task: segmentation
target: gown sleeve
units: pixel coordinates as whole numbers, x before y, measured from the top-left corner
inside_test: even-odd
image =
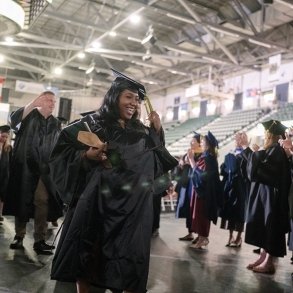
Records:
[[[84,157],[85,151],[88,147],[77,141],[78,130],[86,130],[81,122],[79,121],[63,129],[59,136],[58,140],[51,154],[49,164],[51,176],[60,199],[66,204],[70,204],[79,193],[79,191],[85,186],[86,175],[91,168],[91,162]]]

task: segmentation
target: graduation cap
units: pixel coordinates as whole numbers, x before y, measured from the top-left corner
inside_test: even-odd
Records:
[[[268,132],[274,135],[282,135],[284,138],[285,130],[288,128],[279,121],[277,120],[270,120],[268,121],[262,122],[262,124],[267,132]]]
[[[119,82],[118,78],[122,78],[126,80],[130,83],[131,87],[135,88],[138,92],[139,98],[142,100],[144,100],[146,95],[146,91],[144,86],[138,82],[125,75],[118,71],[112,68],[111,69],[113,73],[116,78],[114,82],[118,81]]]
[[[205,137],[208,142],[210,146],[214,147],[218,147],[218,142],[214,135],[209,131],[208,131],[207,135]]]
[[[68,122],[69,121],[65,118],[61,116],[57,116],[56,118],[62,123],[64,124]]]
[[[194,135],[193,134],[193,138],[197,140],[198,143],[200,143],[200,141],[201,135],[195,131],[193,131]]]
[[[4,132],[5,133],[9,133],[11,128],[10,127],[9,125],[4,125],[0,126],[0,132],[3,133]]]
[[[93,113],[97,112],[97,110],[91,110],[93,111],[89,111],[78,114],[81,115],[83,117],[87,116],[88,115],[95,114]]]

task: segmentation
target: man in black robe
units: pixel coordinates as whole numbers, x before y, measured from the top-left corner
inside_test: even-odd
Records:
[[[9,166],[11,158],[11,153],[12,148],[8,141],[9,140],[10,130],[10,126],[8,125],[3,125],[1,126],[0,127],[0,180],[1,184],[0,185],[0,223],[1,225],[4,220],[4,219],[2,215],[3,209],[4,200],[7,194],[7,188],[9,177]]]
[[[44,254],[51,254],[50,249],[54,248],[45,242],[47,229],[47,220],[54,219],[62,215],[61,210],[54,197],[55,193],[51,188],[51,184],[49,176],[48,158],[60,132],[60,122],[52,114],[55,107],[56,98],[53,92],[46,91],[34,100],[24,107],[20,108],[11,115],[11,127],[15,133],[15,139],[11,167],[11,173],[9,185],[9,195],[5,201],[4,214],[15,216],[15,230],[16,234],[13,241],[10,246],[11,249],[23,249],[23,239],[26,233],[26,224],[30,218],[34,218],[34,249],[37,253]]]

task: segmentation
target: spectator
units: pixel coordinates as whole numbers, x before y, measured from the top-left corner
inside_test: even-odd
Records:
[[[276,120],[270,120],[263,123],[265,130],[265,138],[264,149],[253,152],[248,148],[243,152],[248,161],[247,170],[248,177],[251,182],[251,186],[249,196],[245,237],[245,242],[261,248],[261,252],[259,258],[254,262],[248,265],[247,268],[257,273],[273,274],[275,271],[274,259],[277,257],[283,257],[286,253],[286,246],[285,235],[289,230],[289,217],[288,198],[291,182],[289,164],[285,151],[278,143],[279,139],[284,135],[286,127]]]
[[[34,100],[24,107],[17,110],[11,116],[11,127],[15,134],[15,141],[13,150],[9,188],[9,195],[5,201],[4,210],[5,214],[11,215],[15,215],[15,230],[16,234],[13,241],[10,245],[11,249],[23,249],[23,239],[26,233],[26,224],[30,218],[34,218],[34,243],[33,247],[36,252],[40,254],[52,254],[51,250],[53,246],[45,243],[48,221],[62,215],[62,207],[59,206],[55,198],[55,191],[51,189],[52,185],[49,176],[48,161],[50,153],[60,131],[60,125],[58,121],[52,114],[55,107],[56,98],[53,92],[47,91],[42,93]]]
[[[10,130],[10,126],[8,125],[3,125],[1,126],[0,127],[0,183],[1,181],[0,188],[0,223],[1,225],[4,220],[4,219],[2,215],[3,209],[4,200],[7,195],[7,187],[9,178],[10,168],[10,164],[12,149],[11,145],[9,143]]]

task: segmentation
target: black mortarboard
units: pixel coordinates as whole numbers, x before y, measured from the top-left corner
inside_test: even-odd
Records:
[[[62,123],[64,123],[64,124],[68,122],[69,121],[65,118],[61,116],[57,116],[56,118]]]
[[[208,131],[207,135],[205,137],[207,140],[210,146],[214,147],[218,147],[218,142],[214,135],[209,131]]]
[[[200,142],[201,135],[198,133],[194,131],[193,130],[194,135],[193,136],[194,140],[195,138],[199,144]]]
[[[84,117],[88,115],[93,114],[98,111],[96,110],[93,110],[91,111],[84,112],[79,114]]]
[[[262,122],[263,125],[266,131],[275,135],[282,135],[284,138],[285,130],[288,128],[279,121],[277,120],[270,120],[268,121]]]
[[[146,95],[146,91],[144,86],[138,82],[125,75],[118,71],[111,68],[111,69],[113,73],[116,78],[123,78],[130,82],[133,87],[137,89],[139,97],[143,101]]]
[[[0,126],[0,132],[2,132],[9,133],[10,129],[11,129],[9,125],[4,125]]]

